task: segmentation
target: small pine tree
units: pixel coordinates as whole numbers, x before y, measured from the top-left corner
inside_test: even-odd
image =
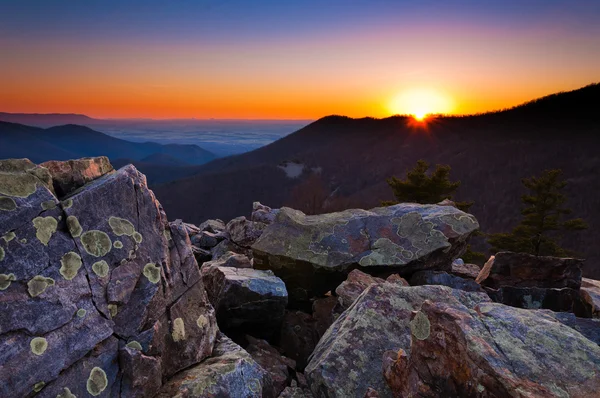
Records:
[[[509,251],[533,254],[537,256],[545,255],[550,256],[565,256],[573,254],[562,248],[558,243],[561,236],[566,232],[586,229],[588,225],[580,218],[576,218],[564,220],[565,216],[571,214],[572,210],[564,207],[567,199],[562,191],[567,184],[562,178],[562,170],[546,170],[538,177],[524,178],[521,183],[531,192],[521,197],[525,207],[521,212],[523,217],[520,223],[509,233],[502,233],[490,234],[488,241],[492,248],[493,252],[504,251]]]

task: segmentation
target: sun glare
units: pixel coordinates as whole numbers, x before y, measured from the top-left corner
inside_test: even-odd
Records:
[[[412,115],[416,120],[423,121],[428,115],[435,114],[450,113],[452,110],[452,102],[447,96],[436,90],[419,88],[404,91],[400,93],[391,100],[389,107],[392,113],[397,114]]]

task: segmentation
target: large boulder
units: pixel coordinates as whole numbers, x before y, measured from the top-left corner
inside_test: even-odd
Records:
[[[581,285],[583,260],[572,258],[564,258],[541,256],[536,256],[524,253],[499,252],[485,264],[476,280],[480,284],[487,287],[496,288],[507,286],[515,287],[556,288],[564,288],[579,289]]]
[[[255,268],[272,270],[287,283],[291,301],[305,301],[312,297],[319,296],[336,288],[353,268],[360,267],[363,271],[371,273],[379,272],[409,274],[420,269],[450,269],[451,262],[465,250],[468,237],[479,227],[477,220],[472,216],[453,207],[432,205],[400,204],[398,205],[367,210],[354,209],[336,213],[308,216],[299,211],[283,207],[278,213],[273,223],[268,226],[253,247]]]
[[[275,397],[269,374],[257,364],[247,352],[224,335],[220,334],[211,357],[200,363],[180,373],[167,382],[157,394],[156,398],[203,398],[224,397],[271,398]]]
[[[28,396],[34,390],[41,396],[55,396],[68,390],[76,396],[117,394],[126,390],[130,396],[151,396],[146,383],[140,383],[136,368],[155,376],[154,387],[178,371],[201,361],[211,353],[217,329],[214,311],[206,296],[197,264],[193,256],[189,240],[181,224],[169,224],[161,207],[147,186],[145,177],[131,165],[87,183],[60,203],[50,188],[47,169],[19,160],[0,162],[0,193],[14,202],[16,208],[0,212],[0,286],[0,397]],[[140,355],[130,352],[125,346],[139,350]]]
[[[238,328],[242,326],[249,332],[254,331],[262,336],[268,335],[274,332],[284,316],[288,298],[285,283],[269,271],[262,271],[246,268],[223,267],[217,266],[202,267],[202,277],[210,300],[216,310],[218,322],[221,328],[225,329]]]
[[[108,158],[104,156],[99,157],[87,158],[63,161],[48,161],[41,164],[40,166],[47,168],[51,174],[55,191],[58,197],[61,198],[90,182],[97,179],[114,170]]]
[[[412,319],[410,350],[397,350],[385,354],[384,374],[396,397],[428,397],[453,396],[478,397],[588,397],[597,396],[600,388],[600,347],[573,329],[557,321],[543,312],[518,309],[495,303],[483,302],[473,308],[457,302],[426,301]]]
[[[452,289],[444,286],[428,286],[406,287],[396,283],[383,283],[370,285],[334,323],[320,340],[305,371],[311,389],[315,397],[363,397],[370,387],[378,391],[381,397],[392,397],[392,392],[383,378],[382,369],[382,354],[389,349],[397,352],[400,348],[410,352],[412,311],[418,311],[425,300],[431,300],[461,304],[469,308],[483,302],[488,302],[489,298],[484,293],[475,293]]]

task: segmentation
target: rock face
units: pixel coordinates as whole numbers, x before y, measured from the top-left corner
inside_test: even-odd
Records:
[[[383,279],[374,277],[359,270],[355,269],[349,273],[347,279],[338,286],[335,291],[338,296],[339,302],[343,309],[346,309],[351,306],[358,296],[369,286],[374,283],[384,283]]]
[[[487,262],[477,278],[477,282],[486,287],[497,288],[506,286],[519,287],[558,288],[566,288],[579,289],[581,285],[582,273],[582,260],[571,258],[564,258],[536,256],[523,253],[501,252]]]
[[[151,396],[164,380],[181,370],[201,361],[211,353],[217,330],[214,311],[206,296],[198,267],[192,253],[189,240],[182,223],[168,223],[160,205],[147,187],[145,178],[132,165],[89,182],[60,203],[52,191],[52,186],[65,187],[69,181],[83,182],[94,175],[81,170],[76,162],[68,165],[52,164],[58,170],[66,170],[70,167],[82,175],[71,179],[58,172],[56,182],[49,179],[49,171],[24,160],[0,161],[0,193],[3,203],[10,203],[0,211],[0,294],[0,397],[27,396],[34,392],[43,397],[55,397],[60,394],[115,396],[124,391],[130,396]]]
[[[169,398],[173,397],[184,398],[240,397],[249,398],[270,398],[275,397],[268,373],[259,366],[246,351],[225,336],[221,334],[214,349],[212,357],[193,367],[182,372],[165,384],[156,397],[161,398]]]
[[[369,387],[378,391],[381,397],[392,397],[392,392],[383,378],[382,369],[382,356],[385,351],[402,349],[409,352],[411,340],[411,319],[413,311],[418,311],[425,300],[456,303],[471,308],[480,303],[490,301],[484,293],[472,293],[441,286],[429,286],[405,287],[398,284],[385,283],[370,285],[335,322],[321,339],[314,351],[306,370],[306,374],[314,397],[363,397]]]
[[[348,210],[341,212],[312,216],[308,216],[299,211],[287,208],[280,209],[273,223],[268,226],[253,247],[255,268],[271,269],[286,282],[292,300],[302,301],[334,289],[344,280],[347,273],[354,267],[368,268],[372,272],[383,269],[389,273],[397,272],[409,274],[420,269],[449,269],[451,262],[465,250],[467,237],[479,227],[475,217],[450,206],[400,204],[394,206],[365,210]]]
[[[249,330],[255,330],[262,335],[274,331],[274,327],[280,323],[284,315],[287,302],[287,293],[285,284],[270,271],[262,271],[245,268],[211,266],[202,268],[202,277],[209,298],[217,312],[217,316],[220,327],[226,329],[244,327]]]
[[[419,396],[424,397],[455,396],[478,397],[501,397],[508,396],[531,397],[588,397],[597,396],[600,386],[600,347],[587,339],[581,334],[539,311],[531,311],[513,308],[499,304],[482,302],[473,308],[454,302],[434,302],[426,301],[412,319],[412,343],[409,351],[399,350],[386,354],[384,368],[385,377],[397,397]]]
[[[40,166],[45,167],[51,174],[55,191],[58,197],[61,198],[90,182],[101,177],[106,174],[112,172],[113,168],[108,158],[104,156],[100,157],[86,158],[64,161],[49,161],[41,164]]]

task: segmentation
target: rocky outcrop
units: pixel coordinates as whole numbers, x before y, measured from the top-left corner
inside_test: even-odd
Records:
[[[484,292],[480,285],[473,280],[464,278],[442,271],[434,271],[426,270],[414,273],[409,280],[410,286],[429,285],[441,285],[462,290],[476,292]]]
[[[465,250],[467,237],[478,228],[477,220],[471,215],[449,206],[400,204],[369,210],[348,210],[336,213],[308,216],[299,211],[287,208],[280,209],[273,223],[268,226],[253,247],[255,268],[272,270],[286,282],[292,302],[297,301],[301,302],[335,289],[355,266],[372,273],[383,269],[388,273],[396,272],[409,274],[421,269],[449,269],[451,262]]]
[[[485,294],[465,292],[442,286],[429,286],[405,287],[398,284],[384,283],[371,285],[354,301],[353,305],[340,316],[321,339],[314,351],[305,372],[312,391],[315,397],[363,397],[369,387],[378,391],[381,397],[391,397],[392,393],[382,375],[382,356],[385,351],[392,350],[396,352],[400,349],[410,352],[411,332],[415,327],[411,321],[413,311],[418,311],[426,299],[438,302],[450,302],[464,305],[470,308],[489,299]]]
[[[374,283],[383,283],[385,279],[374,277],[359,270],[355,269],[349,273],[347,279],[338,286],[335,291],[338,297],[339,302],[342,308],[346,309],[351,306],[358,296],[369,286]]]
[[[212,356],[201,363],[180,373],[164,385],[156,397],[161,398],[169,398],[173,397],[184,398],[240,397],[249,398],[275,398],[269,374],[257,364],[247,352],[228,338],[221,334],[214,349]]]
[[[65,187],[71,182],[84,183],[95,175],[79,168],[77,161],[68,165],[52,164],[58,170],[67,170],[70,166],[78,176],[70,179],[57,172],[54,182],[48,170],[25,160],[0,161],[0,195],[4,204],[0,213],[0,325],[0,397],[26,396],[34,392],[43,397],[69,393],[77,396],[114,395],[126,390],[129,396],[150,396],[149,386],[155,389],[167,378],[207,357],[212,351],[217,329],[214,311],[206,296],[197,264],[192,254],[189,239],[181,223],[169,224],[160,205],[147,187],[145,177],[132,166],[105,175],[84,185],[60,202],[53,193],[53,186]],[[154,378],[148,382],[141,381],[147,374]]]
[[[59,198],[63,197],[90,182],[97,179],[114,170],[108,158],[104,156],[100,157],[86,158],[64,161],[49,161],[41,164],[40,166],[48,169],[52,178],[54,190]]]
[[[579,289],[581,285],[582,273],[581,269],[583,261],[579,259],[538,256],[522,253],[500,252],[488,261],[482,269],[476,281],[483,286],[497,289],[505,286],[518,287],[557,288],[565,288]]]
[[[486,397],[520,396],[525,397],[589,397],[597,395],[600,385],[600,347],[577,332],[541,312],[518,309],[499,304],[482,302],[473,307],[456,302],[435,302],[427,300],[411,318],[411,350],[395,350],[387,353],[384,362],[385,377],[396,397],[418,396],[423,397],[455,396]]]
[[[210,300],[216,310],[219,326],[224,329],[238,328],[243,326],[247,332],[253,331],[262,336],[272,334],[283,318],[287,302],[287,293],[285,284],[270,271],[262,271],[246,268],[240,268],[212,266],[202,268],[202,278]]]

